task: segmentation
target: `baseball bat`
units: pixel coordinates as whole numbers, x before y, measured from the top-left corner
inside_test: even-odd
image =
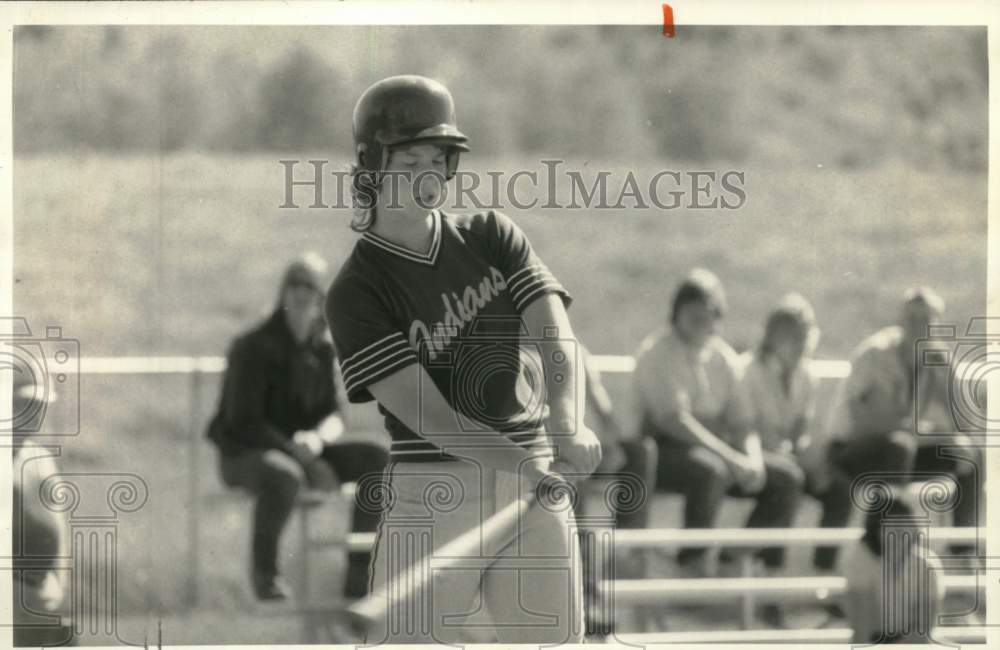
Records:
[[[425,590],[432,572],[425,567],[423,561],[419,561],[399,575],[390,577],[386,584],[381,585],[368,595],[347,608],[345,614],[352,628],[359,633],[368,631],[383,623],[393,608],[403,608],[407,602]],[[511,503],[479,525],[463,533],[432,553],[441,559],[435,563],[435,569],[446,570],[449,566],[478,553],[481,548],[495,545],[515,532],[518,524],[519,513],[524,513],[537,506],[537,490],[531,490],[528,494]],[[555,483],[550,486],[550,490],[557,489]]]

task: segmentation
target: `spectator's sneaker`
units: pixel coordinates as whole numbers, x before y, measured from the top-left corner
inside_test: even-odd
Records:
[[[259,600],[266,601],[278,601],[287,600],[291,595],[291,589],[286,580],[281,575],[267,576],[268,575],[255,574],[253,582],[256,596]]]

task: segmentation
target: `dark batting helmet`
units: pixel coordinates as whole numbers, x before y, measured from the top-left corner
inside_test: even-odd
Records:
[[[385,168],[390,147],[422,141],[439,142],[445,145],[448,151],[447,178],[451,179],[456,173],[460,151],[469,151],[466,143],[468,138],[457,129],[453,98],[447,88],[436,80],[414,75],[402,75],[381,80],[368,88],[357,102],[353,115],[353,131],[357,167],[359,171],[377,174]]]

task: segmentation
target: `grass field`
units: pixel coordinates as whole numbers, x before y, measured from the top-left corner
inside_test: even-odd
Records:
[[[813,167],[808,169],[746,169],[746,203],[740,210],[548,210],[526,215],[507,209],[528,233],[536,249],[576,297],[572,315],[579,338],[597,352],[629,354],[647,332],[663,320],[673,286],[689,267],[700,264],[716,271],[728,287],[731,306],[727,329],[734,342],[748,344],[757,337],[765,310],[785,291],[795,289],[814,302],[823,330],[819,357],[846,356],[862,332],[891,321],[902,288],[919,283],[937,287],[950,303],[949,318],[958,321],[984,313],[986,261],[986,176],[924,174],[901,168],[845,172]],[[354,242],[345,211],[277,209],[283,198],[283,172],[276,156],[250,158],[180,155],[173,157],[50,157],[18,160],[15,169],[16,308],[34,320],[61,323],[89,355],[218,354],[233,333],[273,305],[278,274],[291,255],[307,247],[319,250],[336,266]],[[605,169],[624,176],[626,165],[579,161],[576,168]],[[635,166],[648,178],[659,169],[686,169],[668,162]],[[488,169],[515,171],[513,164],[491,162]],[[295,196],[302,205],[310,198],[308,191]]]
[[[901,290],[916,283],[936,287],[949,303],[947,319],[963,327],[968,318],[986,313],[986,175],[928,174],[897,167],[848,172],[814,167],[746,169],[747,203],[738,211],[655,210],[507,212],[525,229],[540,255],[575,296],[571,315],[578,337],[596,353],[629,354],[665,317],[672,288],[688,268],[701,264],[717,272],[729,290],[728,337],[740,348],[756,341],[766,309],[787,290],[798,290],[813,302],[824,333],[817,356],[842,359],[865,333],[892,321]],[[170,157],[50,156],[15,160],[15,309],[39,333],[47,325],[62,325],[64,335],[79,339],[83,355],[221,355],[230,337],[268,311],[275,299],[277,276],[291,256],[306,248],[319,250],[335,265],[349,252],[353,239],[344,211],[277,209],[283,198],[281,156],[213,157],[182,154]],[[215,379],[204,390],[201,411],[191,414],[185,377],[84,377],[81,399],[82,435],[65,446],[63,464],[66,471],[133,471],[149,483],[150,500],[141,512],[123,517],[120,529],[119,608],[124,614],[167,616],[185,611],[188,495],[190,422],[203,423],[216,397]],[[205,510],[205,573],[199,578],[213,608],[232,618],[246,603],[247,506],[236,503]],[[212,454],[202,448],[203,491],[219,491]],[[211,622],[190,641],[206,643],[232,639]],[[611,391],[627,412],[627,382],[616,377]],[[627,166],[580,160],[578,167],[623,172]],[[336,584],[336,565],[322,567],[315,583]],[[369,407],[351,413],[362,428],[373,425]],[[469,160],[468,164],[514,171],[512,163]],[[684,167],[656,162],[635,166],[648,172]]]

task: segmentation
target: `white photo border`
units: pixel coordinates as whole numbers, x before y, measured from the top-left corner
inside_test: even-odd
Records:
[[[512,0],[397,2],[324,2],[320,0],[265,2],[6,2],[0,11],[3,34],[0,50],[0,84],[4,89],[0,110],[0,314],[12,314],[13,199],[12,82],[13,26],[38,24],[55,25],[246,25],[485,24],[605,24],[662,26],[662,2],[632,0],[567,2]],[[982,1],[960,2],[841,0],[835,2],[773,1],[765,3],[748,3],[735,0],[671,0],[679,47],[683,46],[684,25],[832,25],[987,26],[989,61],[989,123],[1000,124],[1000,5]],[[1000,228],[997,223],[1000,192],[996,162],[1000,162],[1000,135],[997,128],[989,129],[987,311],[991,323],[1000,317]],[[987,556],[1000,560],[1000,534],[990,534],[1000,530],[1000,480],[987,480]],[[10,532],[12,489],[9,479],[0,480],[0,515],[6,533],[0,536],[0,557],[10,557],[13,549]],[[0,647],[12,646],[10,598],[0,598]],[[987,606],[987,648],[1000,646],[1000,611]],[[1000,378],[990,383],[989,419],[1000,418]],[[10,381],[0,376],[0,418],[10,418]],[[987,475],[1000,474],[1000,445],[986,449]],[[987,579],[986,602],[1000,602],[1000,580]],[[11,594],[11,571],[0,571],[0,589]],[[0,463],[10,467],[10,448],[0,446]],[[725,648],[763,647],[733,644]]]

